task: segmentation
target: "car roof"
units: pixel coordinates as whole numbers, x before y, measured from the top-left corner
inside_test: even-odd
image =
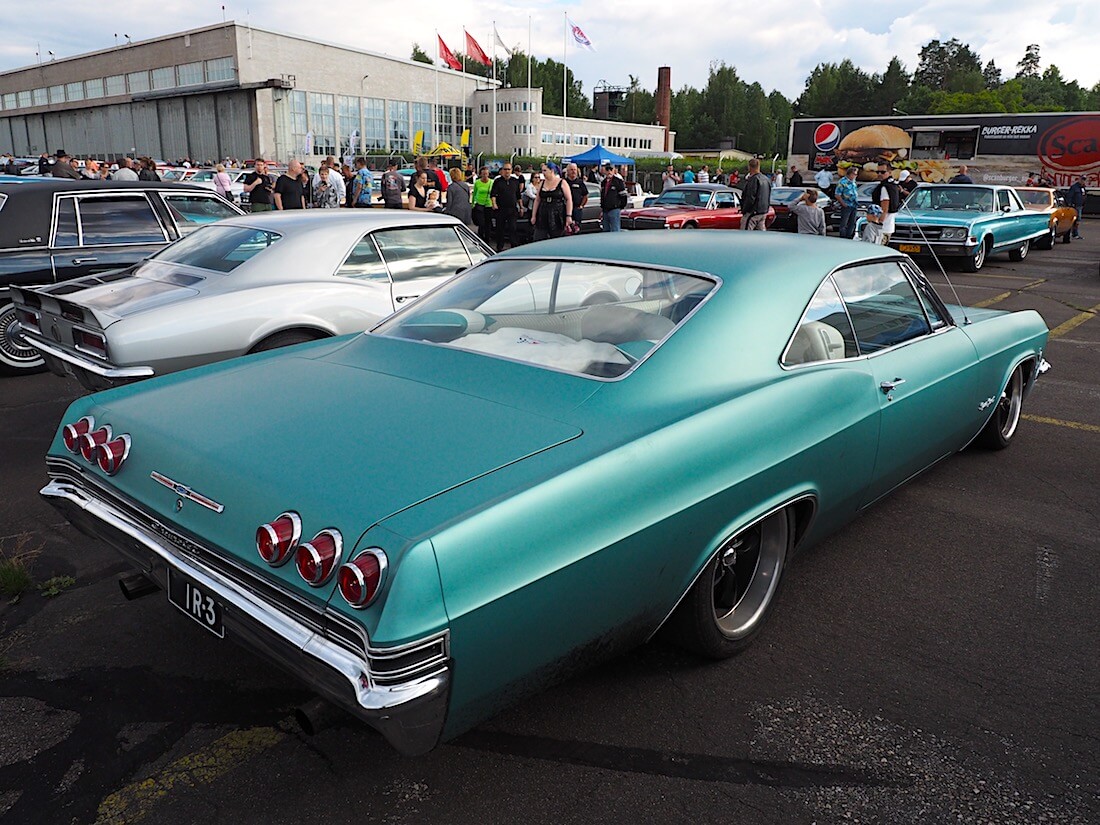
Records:
[[[674,190],[703,190],[711,192],[720,191],[737,191],[735,188],[720,184],[700,183],[690,183],[688,184],[679,184],[668,188]],[[667,188],[665,191],[669,191]]]
[[[162,190],[175,194],[203,193],[209,195],[211,190],[182,183],[143,181],[131,182],[117,181],[74,180],[51,178],[44,178],[29,182],[0,182],[0,194],[6,195],[7,199],[0,224],[0,249],[31,248],[48,244],[52,217],[53,199],[56,194],[89,192],[104,193]]]
[[[370,209],[296,210],[259,212],[225,219],[217,223],[260,228],[282,233],[295,233],[299,231],[315,231],[323,227],[356,227],[365,232],[395,226],[426,225],[461,225],[460,221],[452,216],[439,213],[371,208]]]

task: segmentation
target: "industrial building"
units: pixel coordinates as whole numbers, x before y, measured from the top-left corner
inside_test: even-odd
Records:
[[[561,156],[578,152],[601,142],[626,156],[672,152],[674,135],[663,126],[549,116],[542,113],[542,90],[496,88],[493,81],[414,61],[236,23],[228,22],[0,73],[0,151],[30,157],[63,147],[73,155],[112,158],[125,154],[168,159],[272,158],[281,161],[296,157],[310,163],[329,154],[342,156],[366,153],[411,155],[418,134],[426,151],[442,140],[457,146],[467,133],[471,151]]]

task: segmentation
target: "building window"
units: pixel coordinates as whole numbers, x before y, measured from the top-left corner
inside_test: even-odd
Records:
[[[544,144],[549,144],[553,143],[553,135],[549,132],[542,132],[540,136],[540,142]]]
[[[435,143],[432,128],[432,104],[424,103],[412,103],[412,131],[415,138],[417,132],[423,132],[423,151],[427,151],[434,147]]]
[[[489,136],[489,126],[479,126],[479,136]]]
[[[235,79],[236,75],[231,57],[225,57],[205,61],[206,82],[210,83],[224,81],[230,81]]]
[[[176,66],[177,78],[177,85],[182,86],[201,85],[204,81],[203,66],[201,62],[194,62]]]
[[[25,90],[17,92],[17,107],[22,108],[31,107],[31,94],[30,90]]]
[[[32,94],[33,106],[43,106],[48,105],[48,96],[46,88],[42,87],[33,90]]]
[[[387,118],[389,125],[389,148],[393,151],[410,151],[409,107],[408,102],[389,100],[387,104]]]
[[[309,123],[314,133],[313,154],[322,155],[334,155],[336,151],[335,109],[334,96],[330,94],[314,93],[309,93]]]
[[[111,96],[124,95],[126,92],[126,84],[124,75],[109,76],[105,79],[106,89],[106,95]]]
[[[490,109],[490,105],[486,103],[485,104],[481,104],[480,108],[480,112],[483,113],[488,113]]]
[[[82,82],[74,82],[66,84],[66,97],[68,101],[79,101],[84,99],[84,90]]]
[[[2,100],[4,109],[16,109],[16,95],[13,93],[3,94]]]
[[[361,128],[360,101],[358,97],[339,96],[337,100],[340,149],[340,156],[355,154],[361,151]],[[354,136],[354,146],[351,144]]]
[[[50,104],[64,103],[66,101],[64,87],[62,84],[48,87],[48,96]]]
[[[85,97],[88,99],[95,99],[104,97],[104,82],[102,77],[85,81]]]
[[[292,152],[296,155],[301,156],[306,154],[306,143],[308,128],[306,92],[293,90],[289,93],[290,107]]]
[[[153,90],[161,90],[175,87],[175,67],[163,67],[151,70],[151,86]]]
[[[386,128],[385,101],[381,99],[363,98],[362,103],[363,107],[364,127],[361,144],[363,152],[386,149]]]
[[[131,94],[145,92],[149,91],[150,87],[149,74],[146,70],[127,74],[127,83]]]
[[[454,116],[455,108],[451,106],[440,106],[436,108],[435,133],[440,141],[445,141],[456,145],[458,141],[455,131]]]

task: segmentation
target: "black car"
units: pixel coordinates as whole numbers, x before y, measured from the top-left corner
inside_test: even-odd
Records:
[[[17,320],[7,287],[45,285],[128,266],[140,261],[203,224],[243,212],[210,190],[175,183],[90,181],[47,179],[30,183],[0,184],[0,374],[13,375],[44,370],[42,356],[17,335]]]

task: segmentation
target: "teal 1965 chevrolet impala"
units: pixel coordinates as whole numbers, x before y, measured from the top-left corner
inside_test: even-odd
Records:
[[[760,633],[789,559],[919,472],[973,442],[1004,448],[1015,435],[1023,401],[1041,371],[1048,330],[1037,313],[947,307],[906,255],[866,244],[759,233],[714,232],[692,237],[624,233],[555,240],[511,250],[456,277],[371,331],[190,370],[81,398],[71,405],[46,457],[50,481],[41,493],[82,530],[111,543],[185,615],[218,636],[241,643],[292,671],[319,693],[375,728],[404,753],[422,753],[571,670],[663,632],[706,657],[727,657]]]

